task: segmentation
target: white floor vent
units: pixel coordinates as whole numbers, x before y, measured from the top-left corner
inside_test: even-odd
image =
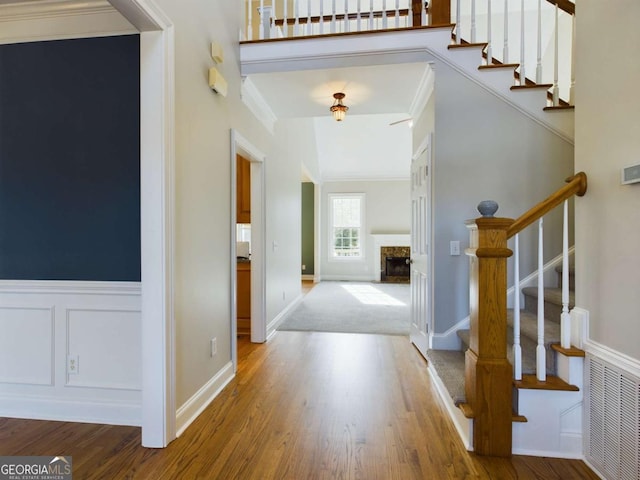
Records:
[[[640,379],[636,378],[616,367],[592,355],[587,355],[586,396],[587,407],[586,411],[588,430],[585,436],[585,453],[588,461],[607,479],[624,480],[640,480]]]

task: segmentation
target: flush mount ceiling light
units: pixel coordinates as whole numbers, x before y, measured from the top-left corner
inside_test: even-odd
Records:
[[[342,103],[343,98],[344,100],[345,94],[343,93],[334,93],[333,96],[335,100],[333,104],[330,108],[333,116],[336,121],[343,121],[349,108]]]

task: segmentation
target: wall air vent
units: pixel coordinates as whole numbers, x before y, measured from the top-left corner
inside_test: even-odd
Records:
[[[622,169],[622,175],[621,182],[624,186],[624,184],[631,184],[640,182],[640,164],[629,166]]]
[[[636,480],[640,478],[640,380],[595,356],[587,354],[586,397],[587,406],[586,411],[588,429],[585,439],[585,457],[606,479],[625,480]]]

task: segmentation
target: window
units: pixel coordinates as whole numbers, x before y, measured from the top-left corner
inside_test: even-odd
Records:
[[[329,194],[329,255],[330,259],[364,259],[364,254],[362,240],[364,229],[364,194]]]

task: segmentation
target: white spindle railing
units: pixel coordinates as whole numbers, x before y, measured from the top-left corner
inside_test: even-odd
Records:
[[[544,343],[545,332],[544,315],[544,272],[543,249],[543,239],[544,235],[543,228],[543,220],[541,217],[539,221],[538,250],[538,266],[537,311],[537,337],[536,360],[536,374],[539,381],[546,381],[546,349]]]
[[[553,105],[559,105],[559,84],[558,86],[559,76],[559,8],[557,4],[555,5],[554,26],[554,76],[552,92],[552,99]]]
[[[253,14],[252,3],[249,1],[247,4],[247,20],[246,37],[249,41],[253,40]]]
[[[492,28],[491,30],[492,22],[492,11],[491,7],[492,3],[492,0],[487,0],[487,44],[486,51],[487,65],[491,65],[493,56],[492,55]]]
[[[519,77],[520,85],[526,85],[526,58],[525,54],[526,52],[525,47],[526,43],[525,26],[525,0],[521,0],[521,10],[520,14],[521,24],[520,47],[520,58]]]
[[[348,0],[344,0],[344,31],[349,33],[350,29],[349,13],[348,4]]]
[[[537,21],[537,52],[536,75],[536,83],[538,84],[542,83],[542,0],[538,0]]]
[[[476,0],[471,0],[471,39],[470,37],[471,43],[476,43],[476,35],[477,31],[476,26]]]
[[[504,15],[503,36],[503,63],[509,63],[509,0],[504,0]]]
[[[514,314],[513,321],[514,346],[513,344],[514,362],[514,377],[517,381],[522,379],[522,353],[520,341],[520,285],[519,262],[519,234],[516,234],[514,240],[514,295],[513,310]]]
[[[565,200],[563,207],[563,242],[562,265],[562,302],[561,325],[561,346],[564,348],[571,348],[571,330],[569,310],[569,292],[570,288],[569,275],[569,254],[568,239],[569,235],[568,228],[568,200]]]
[[[538,83],[552,84],[551,103],[557,105],[564,99],[573,105],[574,71],[575,17],[559,7],[557,2],[550,0],[450,0],[453,19],[456,24],[455,33],[456,43],[487,43],[487,63],[494,61],[508,63],[519,49],[519,63],[520,85],[526,84],[527,71],[531,73],[530,79]],[[271,38],[277,35],[282,37],[395,28],[413,25],[413,4],[411,0],[290,0],[246,0],[247,29],[244,38],[249,40]],[[520,16],[520,35],[509,23]],[[421,8],[422,25],[426,23],[426,9]],[[256,12],[260,18],[260,22],[255,22]]]
[[[461,2],[460,0],[456,0],[456,43],[459,44],[461,43],[462,35],[461,11]]]
[[[265,38],[264,19],[264,0],[260,0],[259,14],[260,18],[259,27],[259,39],[262,39],[261,40]]]

